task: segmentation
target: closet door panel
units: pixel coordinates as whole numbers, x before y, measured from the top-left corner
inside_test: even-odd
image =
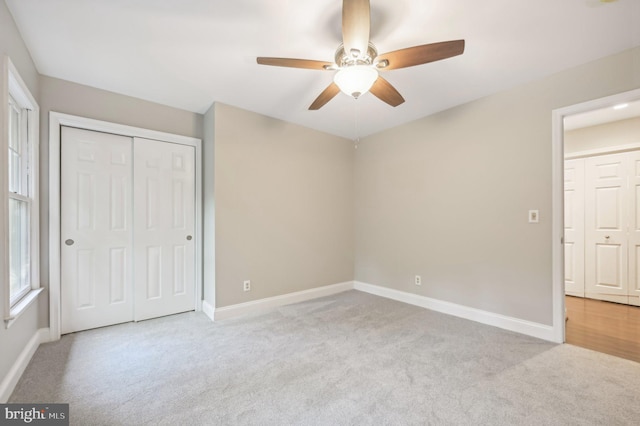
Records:
[[[585,267],[584,256],[584,159],[565,160],[564,181],[564,209],[565,215],[564,219],[565,251],[565,294],[584,298],[585,293],[584,274]]]
[[[629,191],[630,207],[629,246],[629,284],[628,289],[629,303],[640,307],[640,203],[640,151],[632,151],[627,154],[630,162]]]
[[[134,138],[134,252],[136,288],[135,293],[136,306],[134,319],[139,320],[193,310],[195,309],[195,151],[193,147],[139,138]]]
[[[585,293],[587,297],[623,303],[628,303],[628,240],[627,236],[629,211],[628,180],[629,161],[625,154],[612,154],[585,159]]]
[[[132,211],[131,207],[132,163],[132,138],[73,128],[63,127],[61,138],[61,333],[64,334],[133,320],[131,241]]]

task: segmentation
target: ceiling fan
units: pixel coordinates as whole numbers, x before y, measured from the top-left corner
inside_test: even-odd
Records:
[[[337,71],[331,84],[310,105],[309,110],[317,110],[321,108],[341,91],[357,99],[361,95],[369,91],[384,102],[394,107],[401,104],[405,101],[401,94],[388,82],[378,72],[414,66],[436,61],[459,55],[464,52],[465,40],[458,40],[427,44],[402,49],[379,55],[374,45],[370,40],[370,0],[343,0],[342,13],[342,28],[343,42],[338,48],[335,54],[334,62],[300,59],[265,57],[257,57],[257,63],[264,65],[333,71]]]

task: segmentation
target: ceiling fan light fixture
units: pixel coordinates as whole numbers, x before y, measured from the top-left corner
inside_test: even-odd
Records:
[[[334,76],[334,82],[340,89],[344,93],[355,98],[356,99],[364,93],[368,92],[378,77],[378,73],[376,69],[367,65],[354,65],[340,69]]]

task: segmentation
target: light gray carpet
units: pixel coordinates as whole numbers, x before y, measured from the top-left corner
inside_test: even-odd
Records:
[[[213,323],[201,313],[191,313],[72,334],[39,348],[9,402],[69,402],[72,425],[254,425],[398,425],[411,424],[502,425],[612,425],[637,424],[640,417],[640,364],[568,345],[558,345],[351,290],[338,295],[285,307],[270,313]]]

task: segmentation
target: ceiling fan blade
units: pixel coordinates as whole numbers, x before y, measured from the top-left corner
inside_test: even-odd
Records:
[[[377,80],[374,83],[370,90],[370,92],[384,102],[394,107],[395,107],[405,102],[404,98],[402,96],[388,81],[383,78],[379,76]]]
[[[327,103],[340,92],[339,88],[336,84],[332,82],[314,101],[309,108],[309,110],[318,110]]]
[[[262,57],[258,57],[257,62],[258,64],[274,66],[287,67],[309,69],[323,70],[328,69],[324,67],[331,67],[335,65],[330,62],[312,60],[300,59],[282,58]]]
[[[370,4],[369,0],[343,0],[342,17],[342,29],[344,50],[348,55],[354,53],[358,56],[367,52],[370,34]]]
[[[380,55],[376,59],[377,63],[387,60],[389,64],[384,67],[380,67],[380,69],[387,70],[409,67],[436,61],[459,55],[464,52],[465,44],[464,40],[451,41],[428,44],[402,49]]]

